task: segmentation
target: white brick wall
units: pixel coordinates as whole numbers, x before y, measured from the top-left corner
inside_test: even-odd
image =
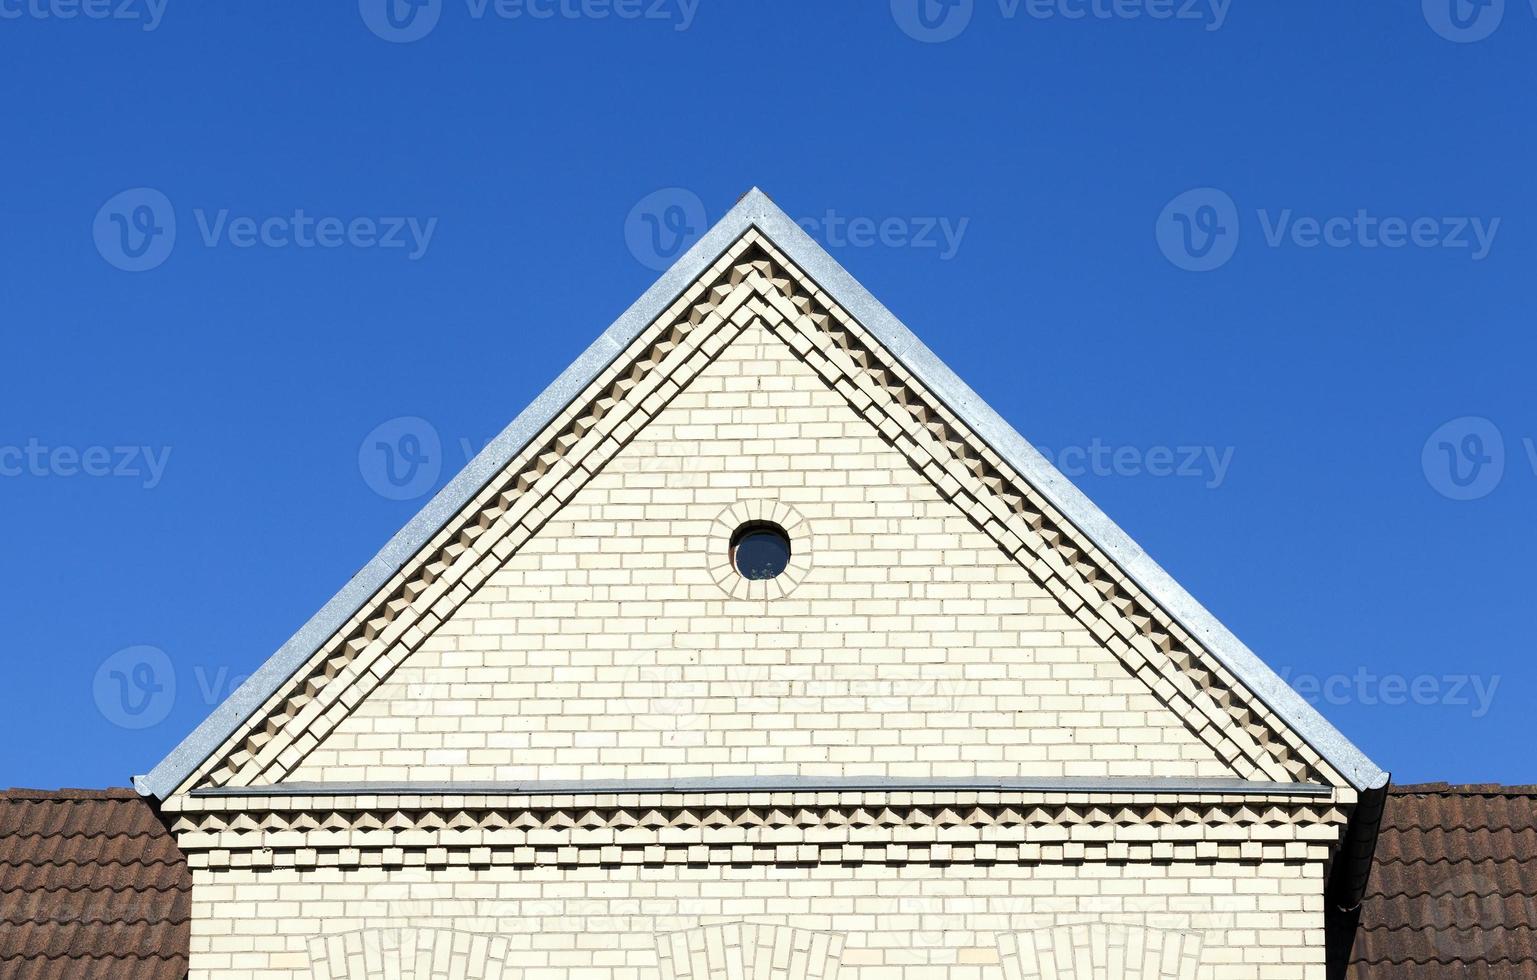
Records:
[[[1005,978],[998,954],[1001,936],[1075,922],[1102,922],[1199,933],[1200,967],[1191,980],[1323,980],[1323,916],[1321,868],[1316,864],[1177,863],[1162,865],[919,866],[702,868],[680,867],[525,871],[453,869],[430,871],[195,872],[191,980],[310,980],[310,941],[314,936],[405,926],[455,930],[505,939],[511,963],[527,969],[505,975],[536,980],[635,980],[658,977],[656,935],[727,922],[767,923],[842,937],[840,980],[872,978]]]
[[[750,327],[298,767],[291,780],[648,778],[752,773],[1049,776],[1231,776],[1229,768],[1040,587],[767,330]],[[810,570],[790,595],[770,602],[729,598],[710,575],[727,546],[713,522],[732,505],[757,500],[785,502],[806,519]]]
[[[1222,777],[1236,772],[1097,640],[769,331],[753,326],[732,344],[289,774],[290,781],[608,779],[743,775]],[[271,830],[258,812],[234,829],[237,863],[260,863],[283,851],[275,870],[227,869],[232,851],[217,833],[195,842],[193,980],[383,978],[342,937],[363,933],[381,944],[460,943],[454,955],[507,965],[501,976],[595,980],[719,976],[658,955],[658,934],[688,933],[671,946],[713,956],[732,922],[817,937],[807,949],[837,950],[840,978],[931,977],[1068,980],[1067,973],[1030,972],[1021,951],[1076,944],[1041,931],[1083,923],[1194,933],[1171,948],[1200,953],[1194,980],[1323,980],[1323,853],[1337,814],[1302,826],[1250,815],[1254,829],[1176,816],[1151,829],[1114,816],[1069,830],[1039,822],[1007,831],[1028,841],[998,863],[900,864],[893,850],[856,865],[817,849],[782,863],[634,863],[616,846],[585,855],[608,864],[498,866],[497,848],[472,840],[468,866],[379,870],[359,852],[444,864],[461,859],[429,831],[366,829],[325,853],[306,833],[348,833],[348,819],[321,815],[310,830]],[[799,571],[787,596],[739,599],[717,576],[730,532],[720,515],[761,502],[792,509]],[[706,855],[726,830],[669,827]],[[540,829],[541,845],[575,849],[576,831]],[[831,832],[811,819],[790,835],[817,844]],[[863,832],[904,840],[913,830],[865,822]],[[730,839],[775,840],[773,829],[750,827]],[[1124,861],[1128,848],[1152,842],[1152,860]],[[448,969],[426,978],[493,976]],[[187,810],[215,803],[183,797]],[[1042,858],[1042,842],[1066,858]]]

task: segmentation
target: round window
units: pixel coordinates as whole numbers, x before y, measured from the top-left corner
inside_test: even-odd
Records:
[[[784,572],[789,562],[791,551],[789,536],[783,528],[776,524],[761,521],[744,524],[732,535],[730,547],[732,565],[740,575],[749,580],[773,579]]]

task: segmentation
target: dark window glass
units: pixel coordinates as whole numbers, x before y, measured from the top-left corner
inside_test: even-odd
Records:
[[[772,579],[783,573],[788,564],[791,551],[788,535],[776,525],[764,523],[755,523],[744,526],[733,535],[731,556],[733,565],[739,573],[746,578],[755,580]]]

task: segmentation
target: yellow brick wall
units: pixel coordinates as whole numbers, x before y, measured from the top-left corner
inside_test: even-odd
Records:
[[[1323,980],[1322,867],[1316,863],[1189,863],[1139,865],[925,866],[704,867],[442,870],[195,871],[190,980],[310,980],[312,937],[413,927],[493,937],[512,970],[501,975],[529,980],[648,980],[659,977],[657,935],[728,922],[764,923],[832,936],[842,950],[838,980],[937,978],[1008,980],[998,952],[1006,937],[1069,923],[1095,922],[1197,933],[1200,966],[1178,980]],[[1098,972],[1074,980],[1100,980]]]
[[[289,781],[615,779],[749,775],[1220,777],[1236,773],[1140,681],[768,330],[751,326],[307,756],[308,742],[283,749]],[[1107,795],[1090,821],[1037,799],[1014,817],[966,816],[966,800],[944,801],[965,820],[916,811],[902,827],[878,804],[843,801],[849,824],[817,812],[739,825],[712,812],[698,823],[636,803],[610,832],[592,811],[533,814],[496,804],[473,819],[455,808],[401,815],[397,802],[299,801],[297,817],[253,812],[203,828],[195,812],[220,800],[186,798],[181,840],[193,865],[192,980],[663,980],[753,977],[836,977],[1091,980],[1323,980],[1323,864],[1339,815],[1268,809],[1204,817],[1170,804],[1155,816]],[[793,527],[794,572],[747,595],[722,569],[731,526],[765,508]],[[699,966],[752,943],[760,956],[769,942],[802,950],[801,970],[738,973]],[[1187,970],[1137,972],[1114,958],[1156,938]],[[389,967],[390,957],[415,950],[431,969]],[[1075,970],[1036,968],[1035,956],[1069,957]]]
[[[768,331],[756,325],[747,330],[299,766],[291,780],[520,780],[788,774],[1066,776],[1231,776],[1234,772],[1075,620]],[[729,509],[760,501],[787,505],[803,522],[796,553],[811,565],[789,595],[770,600],[731,598],[713,576],[728,546],[716,518]]]

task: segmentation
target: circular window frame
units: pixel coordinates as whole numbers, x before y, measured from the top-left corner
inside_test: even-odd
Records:
[[[712,524],[709,546],[709,572],[717,587],[730,598],[752,600],[770,600],[788,595],[804,581],[811,568],[810,527],[803,515],[792,506],[779,501],[741,501],[723,511]],[[743,536],[764,528],[776,530],[784,534],[789,543],[790,555],[785,569],[773,578],[751,579],[741,574],[734,565],[734,548]]]
[[[784,574],[794,554],[793,542],[787,531],[775,522],[767,521],[750,521],[743,524],[731,534],[729,547],[730,559],[738,574],[751,579],[762,580],[777,578]],[[784,566],[772,575],[758,576],[748,575],[742,571],[740,550],[744,542],[757,536],[770,536],[781,542],[784,550]]]

